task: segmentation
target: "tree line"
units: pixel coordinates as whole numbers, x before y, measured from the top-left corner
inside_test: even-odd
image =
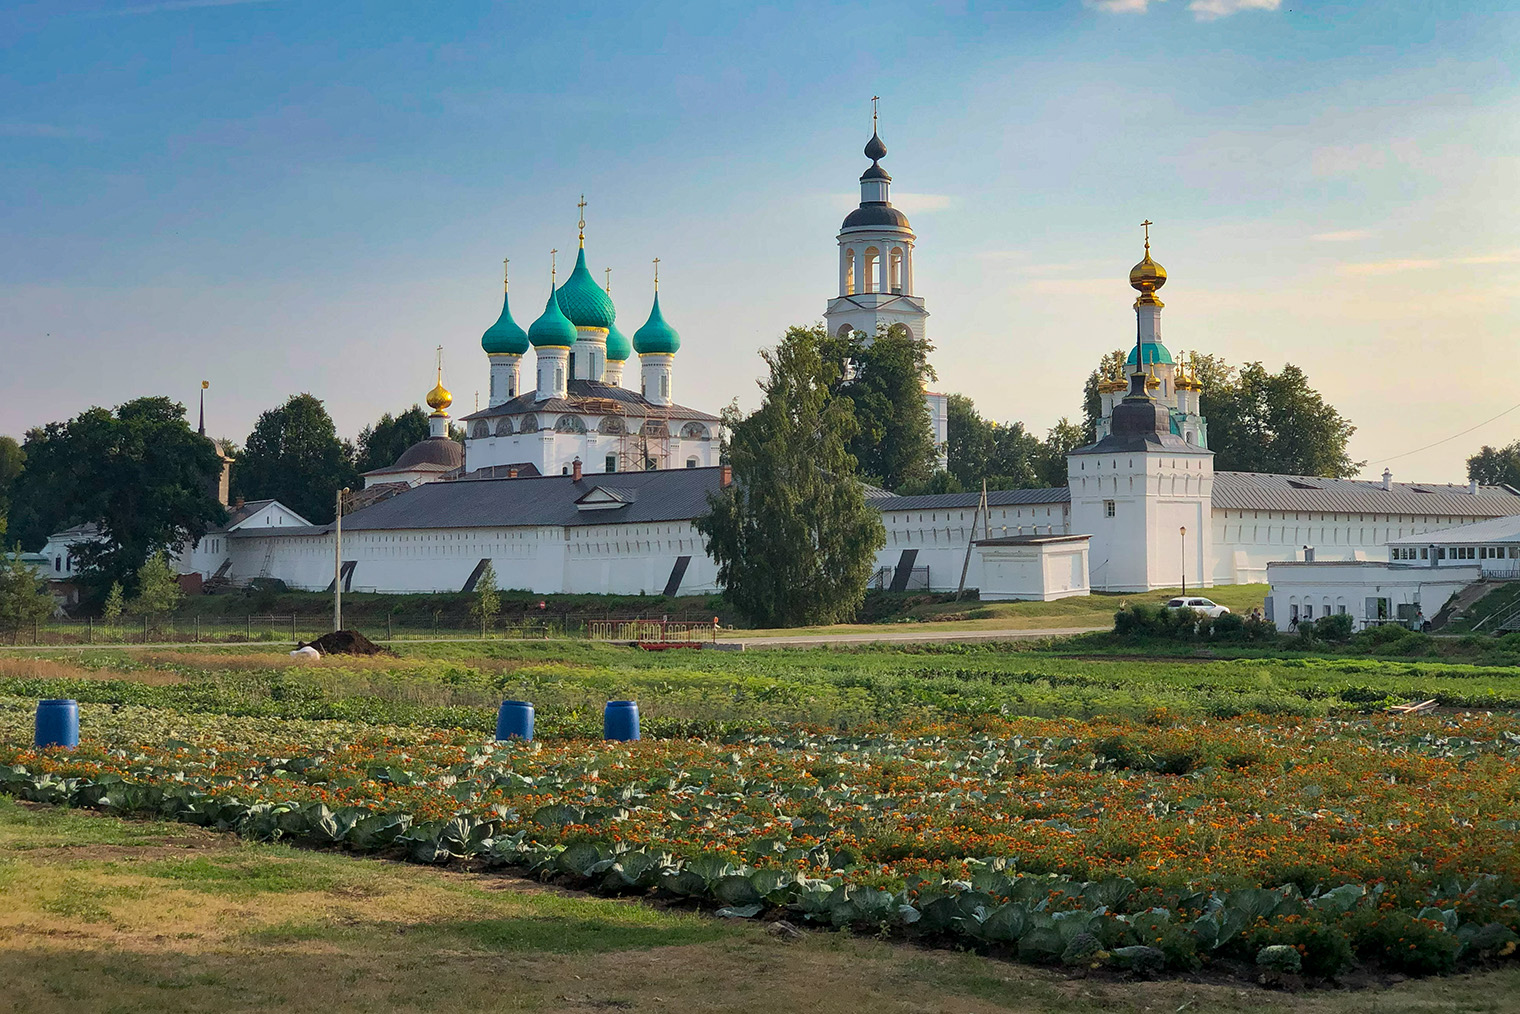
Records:
[[[261,414],[241,447],[231,441],[211,441],[191,428],[183,405],[165,397],[141,397],[111,409],[94,407],[67,421],[46,423],[27,432],[22,441],[0,435],[0,544],[14,551],[39,551],[50,535],[77,525],[91,524],[102,538],[80,542],[72,549],[80,585],[91,601],[109,601],[114,594],[139,605],[157,602],[160,596],[143,582],[160,577],[156,561],[197,542],[228,516],[217,496],[224,456],[231,459],[230,494],[235,499],[277,499],[316,524],[333,521],[337,490],[361,486],[362,473],[394,463],[406,448],[429,436],[429,417],[420,406],[384,415],[361,430],[356,441],[341,439],[322,401],[304,392]]]

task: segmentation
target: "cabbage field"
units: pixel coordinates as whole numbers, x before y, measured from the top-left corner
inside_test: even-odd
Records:
[[[1157,974],[1212,968],[1237,974],[1334,978],[1356,967],[1420,975],[1513,960],[1520,922],[1520,719],[1499,707],[1520,683],[1515,672],[1405,663],[1144,663],[1060,658],[1025,652],[809,652],[651,659],[611,648],[552,658],[544,648],[482,659],[417,657],[295,666],[277,656],[104,654],[79,660],[11,660],[0,672],[0,790],[27,800],[165,817],[243,835],[424,862],[515,870],[591,891],[697,906],[729,919],[785,920],[962,947],[1026,962]],[[30,749],[31,708],[41,696],[81,699],[81,746],[74,754]],[[529,697],[539,706],[540,741],[493,743],[488,734],[501,697]],[[606,744],[597,735],[601,701],[636,696],[646,716],[643,742]],[[1453,704],[1435,714],[1392,718],[1382,706],[1438,688]]]

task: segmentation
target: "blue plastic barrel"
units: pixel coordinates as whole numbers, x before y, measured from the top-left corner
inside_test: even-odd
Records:
[[[535,708],[531,702],[506,700],[500,706],[496,728],[496,739],[500,741],[516,737],[525,740],[533,740]]]
[[[640,739],[638,709],[635,700],[609,701],[604,709],[604,738],[608,740],[635,741]]]
[[[71,699],[49,699],[39,701],[36,711],[34,743],[37,748],[61,746],[70,749],[77,748],[79,737],[78,701]]]

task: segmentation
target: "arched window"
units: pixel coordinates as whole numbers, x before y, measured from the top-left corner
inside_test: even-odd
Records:
[[[519,432],[525,434],[537,432],[539,428],[539,423],[535,414],[528,414],[523,417],[519,428]]]
[[[706,440],[710,440],[710,433],[704,425],[698,422],[693,421],[686,424],[682,427],[681,434],[681,439]]]
[[[856,257],[854,249],[847,249],[845,253],[845,295],[853,295],[856,291]]]
[[[470,436],[473,438],[483,438],[489,436],[490,432],[488,424],[483,420],[476,420],[471,425]]]
[[[498,436],[512,435],[513,431],[512,425],[510,417],[502,417],[497,423],[495,433]]]
[[[862,292],[871,293],[880,291],[880,251],[874,247],[869,247],[864,251],[863,260],[863,269],[861,274]]]
[[[669,433],[668,428],[663,420],[647,420],[641,429],[641,433],[646,436],[658,438],[669,438]]]
[[[889,268],[889,289],[894,294],[901,294],[903,290],[903,279],[902,275],[903,259],[903,252],[901,248],[893,248],[890,255]]]
[[[840,326],[837,332],[838,336],[843,337],[848,335],[853,330],[852,326],[846,323]]]
[[[598,432],[605,435],[620,435],[626,433],[626,427],[624,421],[621,417],[613,416],[607,416],[602,419],[598,427]]]
[[[556,433],[577,434],[583,434],[587,432],[584,421],[578,416],[567,414],[559,417],[556,422],[554,428]]]
[[[699,460],[696,456],[686,458],[685,468],[692,469],[699,467]]]

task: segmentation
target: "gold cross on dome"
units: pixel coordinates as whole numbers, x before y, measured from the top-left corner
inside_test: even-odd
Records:
[[[871,100],[873,104],[873,134],[877,133],[878,109],[879,96],[873,95]]]
[[[551,285],[554,284],[557,277],[557,248],[551,249]]]
[[[1149,248],[1149,227],[1155,223],[1147,219],[1141,223],[1143,228],[1145,229],[1145,245],[1147,252]]]
[[[578,227],[582,240],[584,237],[584,229],[585,225],[584,210],[587,205],[584,194],[582,194],[577,206],[580,212]]]
[[[656,291],[658,290],[659,274],[658,275],[659,269],[660,258],[656,257],[652,262],[654,266],[654,283]]]
[[[604,287],[606,292],[610,295],[610,274],[612,269],[609,267],[604,269],[605,275],[605,283]]]
[[[504,258],[503,262],[504,274],[504,288],[508,279],[508,272],[509,258]]]

